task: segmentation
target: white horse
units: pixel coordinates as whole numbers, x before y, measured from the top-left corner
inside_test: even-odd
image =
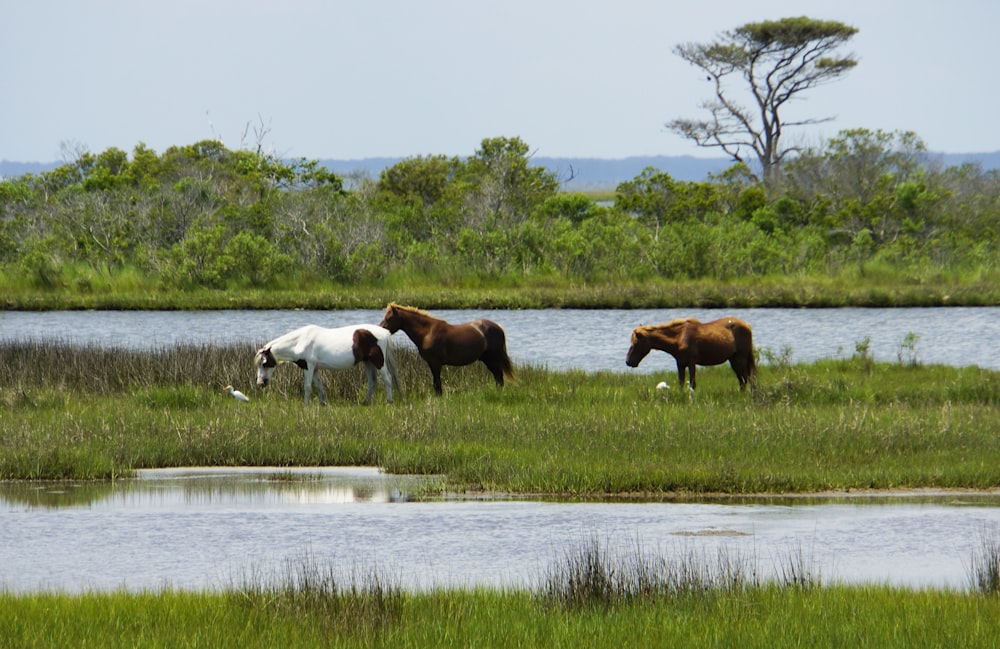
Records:
[[[304,384],[304,400],[307,405],[310,401],[311,385],[316,387],[322,404],[326,404],[326,391],[317,369],[347,369],[360,362],[364,363],[368,381],[368,390],[365,403],[370,404],[376,385],[376,373],[380,373],[385,387],[387,402],[392,404],[392,389],[396,382],[391,332],[377,325],[352,325],[336,328],[325,328],[314,325],[307,325],[276,338],[257,351],[254,360],[257,371],[257,386],[266,387],[277,364],[287,362],[294,363],[305,371]]]

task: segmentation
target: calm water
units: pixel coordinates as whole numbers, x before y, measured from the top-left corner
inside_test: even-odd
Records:
[[[537,586],[547,569],[569,552],[596,538],[615,555],[630,556],[637,547],[659,557],[702,555],[712,563],[720,550],[753,563],[763,575],[772,575],[793,556],[803,555],[823,582],[886,582],[904,585],[967,588],[969,563],[985,532],[1000,527],[1000,495],[827,500],[779,499],[751,502],[562,503],[489,499],[413,502],[408,495],[419,491],[420,478],[380,475],[376,469],[300,469],[294,481],[287,469],[204,470],[182,469],[143,472],[138,479],[112,484],[0,484],[0,587],[14,591],[177,588],[223,588],[261,577],[278,577],[307,560],[334,568],[347,579],[375,571],[410,589],[477,584]]]
[[[843,309],[527,310],[435,310],[431,314],[454,323],[486,316],[500,323],[507,332],[509,353],[516,363],[536,364],[556,370],[575,369],[649,373],[675,370],[672,358],[662,353],[651,354],[638,369],[628,369],[623,362],[632,329],[640,324],[660,323],[681,316],[693,316],[705,321],[726,315],[741,317],[753,326],[755,346],[779,355],[790,349],[793,363],[852,356],[858,344],[868,339],[871,353],[877,360],[890,361],[911,357],[902,344],[910,333],[917,337],[913,352],[919,362],[1000,369],[1000,356],[982,342],[1000,339],[1000,307],[967,308]],[[188,343],[244,342],[257,346],[287,331],[309,323],[327,326],[380,322],[382,310],[324,311],[282,311],[132,312],[0,312],[0,338],[11,339],[30,337],[108,346],[157,347]],[[412,344],[399,332],[395,338],[402,346]]]

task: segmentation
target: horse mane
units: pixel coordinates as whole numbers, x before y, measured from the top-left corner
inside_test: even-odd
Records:
[[[416,307],[406,305],[402,305],[394,302],[390,302],[387,306],[387,309],[391,308],[400,310],[424,316],[429,316],[434,317],[427,312],[423,310]]]
[[[699,321],[691,317],[682,317],[673,319],[667,322],[651,325],[641,325],[635,329],[643,334],[648,334],[682,324],[698,324]]]

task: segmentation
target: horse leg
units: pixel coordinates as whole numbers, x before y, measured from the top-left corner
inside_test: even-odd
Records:
[[[311,366],[307,366],[304,372],[304,402],[307,406],[310,403],[311,387],[314,378],[315,368]]]
[[[696,364],[692,362],[689,366],[690,381],[689,383],[690,391],[693,393],[696,387]]]
[[[313,378],[313,384],[319,394],[320,400],[321,405],[327,405],[327,395],[325,390],[325,386],[319,373],[320,372],[315,372]]]
[[[370,362],[365,361],[365,369],[367,377],[368,388],[365,400],[365,405],[370,405],[376,386],[376,367]]]
[[[443,392],[441,376],[442,369],[442,365],[433,365],[430,367],[433,377],[433,386],[436,395],[441,396]]]
[[[686,373],[686,365],[680,360],[676,361],[677,366],[677,370],[679,382],[679,387],[683,388],[685,383]]]
[[[380,374],[384,383],[386,395],[387,403],[392,403],[393,399],[392,385],[393,381],[393,376],[386,363],[379,371]]]

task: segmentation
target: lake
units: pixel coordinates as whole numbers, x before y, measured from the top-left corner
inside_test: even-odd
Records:
[[[917,587],[968,587],[970,561],[987,531],[1000,527],[1000,494],[921,494],[822,498],[784,497],[709,501],[611,502],[564,502],[479,497],[412,500],[422,482],[438,478],[386,475],[373,468],[176,469],[140,471],[138,479],[109,483],[0,483],[0,587],[14,591],[61,590],[221,589],[265,577],[280,577],[290,566],[309,561],[332,567],[346,578],[374,572],[407,589],[475,586],[536,586],[553,564],[596,538],[613,555],[629,556],[639,547],[657,558],[704,556],[712,566],[720,554],[750,562],[763,576],[772,576],[793,557],[801,555],[822,583],[888,583]]]

